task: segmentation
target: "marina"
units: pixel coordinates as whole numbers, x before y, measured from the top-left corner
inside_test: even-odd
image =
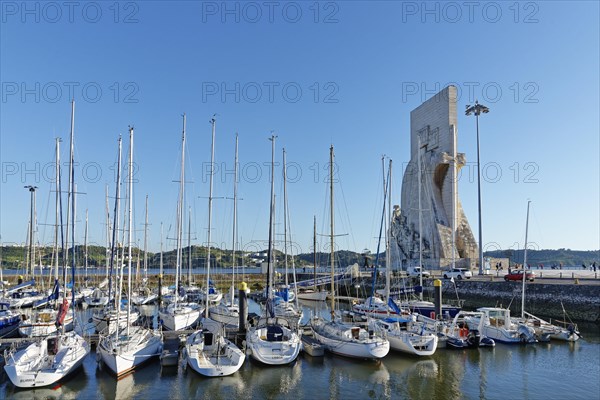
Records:
[[[267,2],[133,1],[75,3],[3,1],[0,7],[0,70],[2,74],[0,125],[0,399],[53,400],[372,400],[600,400],[600,134],[599,118],[600,2],[579,0],[569,2],[299,1]]]
[[[117,380],[96,358],[95,345],[83,363],[83,368],[55,387],[24,390],[17,389],[9,381],[4,371],[0,375],[0,398],[20,399],[133,399],[156,398],[172,399],[257,398],[284,399],[294,396],[298,398],[391,399],[460,399],[499,398],[498,393],[504,398],[556,399],[587,399],[598,398],[600,383],[596,378],[600,373],[600,333],[595,325],[581,331],[584,338],[576,342],[552,342],[524,345],[497,344],[494,348],[479,348],[459,350],[440,349],[430,357],[420,358],[392,352],[379,361],[364,361],[335,356],[326,352],[324,356],[310,356],[305,350],[293,364],[279,367],[268,367],[253,361],[246,362],[235,375],[219,378],[205,378],[186,368],[181,357],[174,366],[162,365],[158,358],[136,371]],[[315,304],[303,304],[303,310],[307,316],[314,311]],[[589,377],[585,385],[572,383],[580,380],[580,375]],[[174,339],[179,334],[164,332],[165,338]],[[327,311],[327,303],[316,305],[323,311]],[[251,302],[251,310],[258,311],[257,305]],[[80,311],[82,319],[90,314]],[[551,367],[540,369],[537,365],[546,365]],[[192,331],[180,332],[186,336]]]

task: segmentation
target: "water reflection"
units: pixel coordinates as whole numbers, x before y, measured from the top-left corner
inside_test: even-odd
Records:
[[[287,398],[293,393],[295,398],[301,393],[303,388],[299,384],[302,379],[302,364],[304,360],[300,358],[290,365],[278,366],[266,366],[253,361],[246,363],[244,370],[242,374],[245,382],[251,383],[248,394],[253,398]]]
[[[185,373],[185,380],[187,383],[187,391],[184,397],[198,399],[212,399],[216,400],[225,399],[246,398],[244,379],[237,373],[229,376],[208,378],[200,375],[188,368]]]

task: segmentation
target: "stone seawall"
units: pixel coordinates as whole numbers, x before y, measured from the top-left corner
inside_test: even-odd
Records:
[[[575,321],[600,323],[600,285],[570,284],[536,284],[526,284],[526,293],[525,310],[535,315],[561,320],[564,318],[563,305],[569,317]],[[521,309],[521,298],[522,286],[521,282],[488,281],[456,281],[456,289],[450,281],[443,281],[443,298],[455,299],[457,290],[460,299],[465,301],[464,308],[469,309],[486,306],[496,306],[509,307],[514,315],[520,315]],[[432,282],[430,281],[424,289],[426,293],[432,292]]]

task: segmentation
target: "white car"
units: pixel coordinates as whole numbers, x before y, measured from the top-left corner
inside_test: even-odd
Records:
[[[447,279],[454,278],[458,280],[466,279],[470,279],[472,277],[472,273],[470,270],[463,268],[453,268],[443,272],[443,278]]]
[[[417,266],[413,266],[415,267],[409,267],[407,268],[407,272],[408,276],[413,277],[418,277],[421,275],[425,278],[429,278],[430,276],[430,272],[425,270],[421,271],[421,267]]]

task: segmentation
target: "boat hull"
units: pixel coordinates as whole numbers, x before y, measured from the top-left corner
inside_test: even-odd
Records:
[[[151,359],[160,355],[162,351],[162,340],[160,335],[151,331],[143,332],[144,328],[137,327],[133,328],[137,332],[131,332],[129,337],[122,336],[118,339],[118,343],[110,342],[114,339],[114,335],[104,338],[100,342],[97,349],[105,365],[118,377],[131,372],[135,369]],[[134,341],[134,335],[144,335],[144,339]]]
[[[192,308],[185,306],[180,307],[170,307],[163,311],[159,311],[159,316],[162,322],[163,327],[168,330],[183,330],[195,324],[198,320],[202,312],[201,308]]]
[[[320,321],[312,325],[314,337],[326,350],[338,355],[354,358],[367,359],[379,359],[384,357],[389,353],[390,347],[390,342],[385,339],[373,337],[366,338],[354,338],[351,333],[353,329],[360,333],[360,328],[334,323]],[[351,337],[346,337],[347,335],[343,332],[348,332]]]
[[[270,340],[269,327],[264,326],[249,330],[247,337],[247,351],[255,360],[268,365],[284,365],[295,361],[299,353],[301,346],[301,341],[299,335],[295,332],[285,327],[281,327],[283,334],[281,340]]]
[[[6,361],[4,368],[9,378],[14,385],[21,388],[30,388],[48,386],[54,384],[73,372],[80,367],[90,350],[89,345],[82,337],[73,332],[58,338],[58,351],[53,355],[49,355],[46,340],[40,342],[32,343],[26,348],[17,352],[14,356],[10,356]]]

